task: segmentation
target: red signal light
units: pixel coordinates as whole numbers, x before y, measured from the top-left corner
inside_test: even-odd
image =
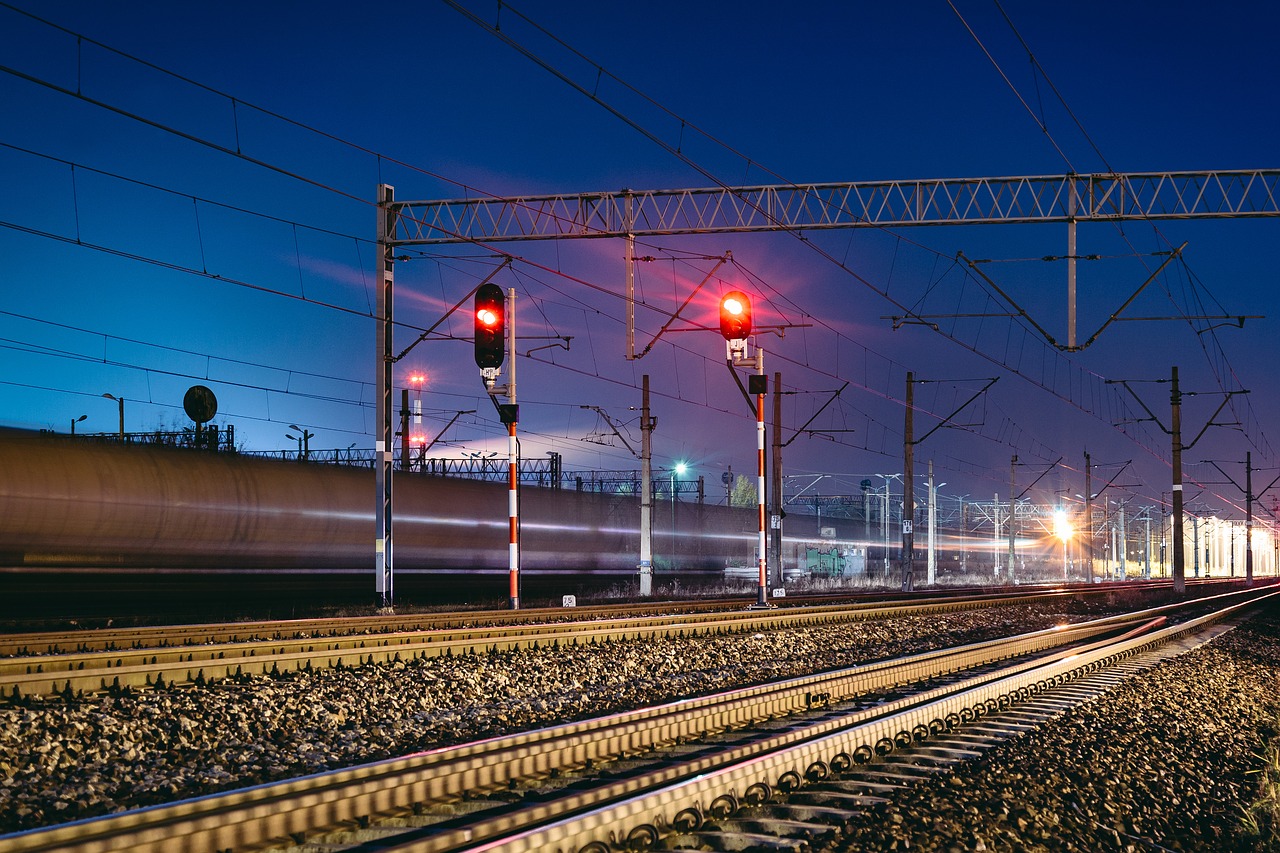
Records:
[[[720,303],[720,328],[722,336],[728,341],[745,340],[752,332],[752,308],[750,298],[740,291],[731,291],[723,296]]]
[[[475,335],[474,339],[475,359],[477,366],[483,369],[496,369],[502,365],[505,355],[505,301],[501,288],[488,282],[477,289],[475,297],[474,329]]]

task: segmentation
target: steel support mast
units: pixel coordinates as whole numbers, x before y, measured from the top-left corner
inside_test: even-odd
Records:
[[[384,608],[393,603],[392,516],[393,419],[392,397],[394,282],[394,247],[393,238],[398,210],[393,206],[395,188],[384,184],[378,187],[377,252],[377,336],[378,390],[376,408],[378,431],[376,435],[374,465],[378,499],[375,512],[375,590]]]

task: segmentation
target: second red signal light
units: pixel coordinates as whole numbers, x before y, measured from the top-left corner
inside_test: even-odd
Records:
[[[752,333],[752,308],[750,298],[743,293],[735,290],[726,294],[721,298],[720,307],[720,330],[722,335],[727,341],[744,340]]]

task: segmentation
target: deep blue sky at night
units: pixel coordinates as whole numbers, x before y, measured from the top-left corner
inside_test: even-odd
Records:
[[[250,450],[290,449],[289,424],[312,431],[312,448],[372,447],[375,428],[374,201],[380,180],[406,199],[813,182],[1279,168],[1280,107],[1273,56],[1280,6],[1262,3],[1078,2],[742,3],[458,2],[520,50],[446,3],[22,2],[0,7],[0,339],[0,425],[68,431],[113,432],[122,395],[130,431],[183,426],[182,394],[195,383],[218,394],[220,417]],[[940,320],[946,335],[881,319],[897,311],[877,290],[923,314],[1008,313],[957,255],[994,261],[980,268],[1055,336],[1065,338],[1065,268],[1066,226],[1054,224],[950,227],[654,238],[640,246],[638,340],[642,347],[727,250],[733,253],[690,306],[690,319],[714,325],[714,299],[731,288],[756,295],[757,323],[793,325],[784,338],[762,335],[767,372],[783,372],[785,462],[793,490],[826,473],[820,491],[853,493],[863,477],[900,471],[906,371],[932,382],[916,387],[918,436],[997,375],[997,385],[916,449],[919,473],[931,458],[951,493],[1007,496],[1010,455],[1018,454],[1025,483],[1061,456],[1065,464],[1041,483],[1043,495],[1082,492],[1083,451],[1090,451],[1104,481],[1132,459],[1121,483],[1147,503],[1169,490],[1168,439],[1110,379],[1164,380],[1175,363],[1189,392],[1183,418],[1193,438],[1229,390],[1247,390],[1187,456],[1189,477],[1222,481],[1201,459],[1216,459],[1239,480],[1249,450],[1263,486],[1275,476],[1277,266],[1275,218],[1080,225],[1079,297],[1081,338],[1089,336],[1184,241],[1188,247],[1126,310],[1126,316],[1266,315],[1239,328],[1198,321],[1116,322],[1085,352],[1063,356],[1012,317]],[[640,361],[623,358],[623,244],[595,240],[501,244],[519,259],[493,280],[518,290],[520,425],[525,456],[564,453],[566,469],[634,469],[638,464],[592,407],[605,409],[637,447],[640,376],[652,376],[656,466],[686,461],[709,481],[755,470],[754,420],[724,367],[724,344],[714,332],[668,334]],[[433,436],[462,409],[437,448],[442,455],[504,448],[504,433],[471,361],[470,320],[458,315],[396,366],[396,382],[424,370],[426,431]],[[450,246],[419,251],[396,268],[398,341],[405,346],[497,266],[494,247]],[[1132,385],[1167,426],[1168,385]],[[1204,498],[1225,509],[1243,502],[1232,486],[1210,485]],[[846,380],[850,386],[810,424],[822,434],[793,436]],[[533,336],[571,336],[570,349],[552,348]],[[545,63],[597,98],[550,74]]]

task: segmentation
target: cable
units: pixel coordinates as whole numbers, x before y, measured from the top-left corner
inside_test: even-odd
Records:
[[[248,157],[239,150],[233,152],[228,148],[194,136],[172,128],[159,122],[153,121],[94,99],[86,98],[79,93],[73,93],[66,89],[52,84],[34,77],[30,75],[26,75],[13,69],[4,68],[2,69],[35,83],[46,86],[60,92],[80,98],[101,108],[115,112],[140,122],[177,135],[190,141],[205,145],[218,151],[236,156],[258,165],[278,172],[287,176],[293,177],[321,188],[336,192],[339,194],[362,202],[368,204],[369,202],[336,189],[308,179],[303,176],[285,169],[255,158]],[[295,297],[282,291],[278,291],[268,288],[264,288],[246,283],[224,278],[219,276],[213,276],[222,280],[245,286],[252,287],[256,289],[263,289],[270,292],[302,299],[302,301],[311,302],[314,300],[308,300],[304,297]],[[104,247],[91,244],[86,244],[80,241],[75,241],[80,245],[84,245],[102,251],[113,251]],[[579,283],[594,287],[600,291],[610,293],[607,290],[578,279]],[[138,256],[127,253],[119,253],[136,260],[147,260]],[[172,268],[184,269],[175,265],[168,265],[161,263],[162,266],[169,266]],[[237,102],[236,99],[225,96],[234,102]],[[195,272],[189,268],[185,268],[187,272]],[[3,223],[9,227],[16,227],[11,224]],[[147,67],[156,67],[144,62]],[[329,305],[327,307],[339,308],[341,307]],[[561,275],[559,271],[551,271]],[[48,235],[46,231],[46,236],[56,236],[54,235]],[[351,310],[349,309],[339,309],[342,310]]]
[[[67,166],[71,169],[92,173],[194,202],[297,228],[302,228],[315,233],[355,240],[372,246],[376,245],[376,240],[280,217],[172,189],[164,186],[86,165],[82,163],[43,153],[24,147],[0,141],[0,147],[51,162]]]
[[[1043,77],[1053,93],[1090,146],[1110,173],[1115,173],[1109,162],[1055,85],[1001,4],[999,0],[993,0],[1002,17],[1022,46],[1036,70]],[[1187,312],[1173,297],[1167,286],[1162,283],[1162,287],[1177,311],[1181,314],[1197,337],[1211,370],[1214,374],[1220,390],[1224,392],[1228,390],[1222,380],[1223,376],[1203,340],[1203,333],[1208,332],[1213,339],[1215,348],[1227,370],[1235,381],[1238,388],[1243,386],[1236,371],[1231,367],[1219,338],[1212,326],[1203,330],[1196,329]],[[1022,103],[1030,111],[1029,107],[976,34],[960,14],[951,0],[947,0],[954,12]],[[1253,446],[1261,451],[1259,440],[1265,446],[1270,457],[1270,444],[1264,433],[1259,432],[1257,438],[1246,434]],[[1037,120],[1037,123],[1070,167],[1070,162],[1050,133],[1043,120]],[[1147,220],[1155,235],[1170,249],[1174,244],[1165,236],[1156,222]],[[1117,222],[1116,228],[1124,240],[1137,255],[1137,251],[1127,234]],[[1179,261],[1189,270],[1189,266],[1184,256],[1179,253]],[[1248,399],[1242,404],[1252,412],[1252,404]],[[1210,298],[1226,313],[1217,299],[1210,294]],[[1233,399],[1230,408],[1235,411],[1236,404]],[[1144,264],[1150,272],[1150,267],[1144,259]],[[1145,254],[1138,257],[1146,258]],[[1202,315],[1207,313],[1201,310]]]
[[[498,30],[458,4],[455,0],[442,0],[449,6],[571,87],[598,104],[646,138],[707,178],[723,189],[732,190],[731,186],[694,161],[679,149],[662,140],[616,108],[601,99],[596,92],[590,91],[516,41],[505,32]],[[820,256],[893,305],[903,311],[909,316],[912,312],[882,288],[878,287],[817,245],[814,241],[804,237],[798,230],[784,227],[769,211],[754,207],[762,216],[778,225],[782,231],[802,240],[805,246],[817,252]],[[1041,382],[1037,381],[1010,363],[981,350],[974,344],[969,344],[937,327],[934,331],[985,359],[1021,377],[1031,384],[1043,389],[1087,414],[1094,414],[1080,402],[1065,396]],[[707,137],[728,150],[734,150],[705,133]],[[682,126],[697,127],[685,119],[681,118]],[[602,74],[606,73],[598,63],[591,63]],[[1056,358],[1062,358],[1060,353],[1048,353]],[[569,50],[573,50],[558,39],[554,39]],[[545,33],[544,29],[530,22],[538,30]],[[753,204],[749,199],[744,199],[745,204]],[[912,244],[926,248],[912,240]],[[1104,378],[1095,374],[1096,380]],[[504,8],[510,9],[510,5],[504,4]],[[585,59],[581,54],[573,51],[579,56]],[[618,79],[613,75],[608,75],[613,79]],[[754,161],[747,161],[755,166]],[[928,250],[939,255],[935,250]],[[890,233],[888,229],[880,229]],[[670,115],[675,115],[664,109]]]
[[[271,113],[268,111],[263,110],[264,113],[275,116],[276,117],[282,119],[280,120],[288,121],[292,124],[302,127],[306,127],[306,126],[296,122],[290,121],[292,120],[285,119],[281,116],[277,116],[273,113]],[[588,284],[588,286],[591,286],[603,292],[610,293],[610,295],[615,295],[606,290],[605,289],[595,285],[591,285],[588,283],[584,282],[580,279],[572,279],[572,277],[568,277],[572,280],[576,280],[580,283]],[[349,194],[342,193],[338,190],[339,194],[340,194],[350,198],[355,198],[365,204],[370,204],[370,202],[366,200],[357,198],[358,197],[347,195]],[[861,279],[861,277],[857,276],[857,274],[852,272],[852,271],[845,268],[847,273],[848,272],[856,278],[857,278],[862,281],[869,286],[871,286],[869,282],[865,281],[865,279]],[[163,127],[163,126],[156,123],[148,122],[147,120],[139,118],[139,120],[143,121],[145,123],[151,124],[154,126],[161,127],[161,129],[168,129]],[[282,174],[291,175],[293,174],[291,173],[286,170],[281,170],[275,167],[270,167],[268,164],[268,168],[275,168],[275,170],[280,171]],[[281,295],[287,295],[292,297],[290,298],[297,298],[299,297],[295,297],[291,294],[284,293],[279,291],[271,291],[270,289],[266,289],[270,292],[278,293]],[[1037,383],[1029,377],[1028,377],[1024,376],[1027,380],[1032,382],[1033,384],[1037,384],[1041,387],[1046,387],[1041,383]],[[234,104],[243,103],[229,96],[224,96],[227,97]],[[248,159],[250,163],[251,162],[255,162],[259,165],[267,165],[265,164],[264,164],[259,161],[257,161],[252,158],[245,158]],[[555,274],[564,277],[566,277],[564,274],[554,270],[547,270]],[[317,182],[312,182],[308,181],[308,182],[326,189],[333,189],[325,187]],[[156,70],[164,71],[162,70],[164,69],[159,69],[158,67],[154,66],[152,66],[148,63],[142,63],[146,66],[156,68]],[[319,304],[323,305],[325,303],[319,303],[312,300],[307,300],[305,299],[302,301],[313,302],[313,304]],[[336,139],[336,137],[333,137],[327,134],[320,134],[327,137],[326,138]],[[218,150],[223,150],[227,153],[233,153],[228,149],[222,148]],[[359,150],[367,151],[367,149],[360,149],[359,146],[351,146]],[[1013,370],[1011,371],[1019,374],[1020,375],[1024,375],[1022,374],[1017,370]],[[235,152],[237,156],[242,156],[238,150]],[[1006,363],[1005,365],[1006,369],[1011,369]],[[953,336],[947,335],[947,337],[951,337],[954,340],[956,340]],[[360,314],[360,316],[369,316],[366,314]],[[221,278],[216,276],[211,276],[211,277],[216,278]],[[974,349],[971,345],[967,348]],[[185,80],[185,78],[178,77],[178,79],[182,79]],[[871,289],[876,290],[873,285]],[[985,356],[983,357],[988,357],[990,361],[991,360],[989,356]],[[1060,394],[1055,395],[1061,398]],[[338,307],[336,306],[326,306],[329,307]],[[12,6],[8,6],[8,8],[13,8]],[[65,32],[69,32],[71,31],[63,30]],[[198,85],[200,84],[196,84],[192,83],[192,85]],[[171,75],[176,77],[179,75]],[[307,128],[308,130],[312,130],[311,128]],[[6,5],[7,7],[7,4],[0,4],[1,5]],[[204,88],[208,89],[208,87],[201,87]],[[360,313],[358,312],[350,312],[353,313]],[[185,81],[190,83],[192,81]],[[215,91],[210,89],[209,89],[209,91]],[[194,139],[193,139],[193,141],[199,141]],[[344,142],[344,144],[350,144],[345,142]],[[442,178],[442,180],[448,180],[443,178]],[[381,154],[377,156],[381,157]],[[456,183],[451,181],[450,183]],[[461,186],[461,183],[457,185]],[[978,354],[982,355],[984,354],[980,353]],[[703,361],[706,361],[705,357]],[[974,351],[977,352],[976,348]],[[20,10],[15,10],[18,11],[22,11]],[[168,72],[163,72],[166,73],[170,73]],[[343,309],[346,310],[350,310],[348,309]],[[61,29],[63,28],[59,28],[57,29]],[[126,54],[122,54],[120,55],[124,55]],[[136,61],[140,61],[142,60],[138,60]],[[368,153],[372,153],[374,152],[370,152]],[[914,245],[918,245],[920,244],[916,244]],[[839,265],[842,266],[843,268],[843,265]],[[255,109],[257,109],[256,106]],[[750,161],[747,162],[750,163]],[[959,342],[958,339],[957,342]],[[27,13],[22,13],[25,14]],[[35,16],[30,16],[33,17]],[[342,140],[337,140],[340,141]],[[421,171],[423,170],[418,170]],[[879,292],[881,291],[876,291]],[[886,294],[881,294],[884,295]],[[1067,398],[1062,398],[1065,399]]]

